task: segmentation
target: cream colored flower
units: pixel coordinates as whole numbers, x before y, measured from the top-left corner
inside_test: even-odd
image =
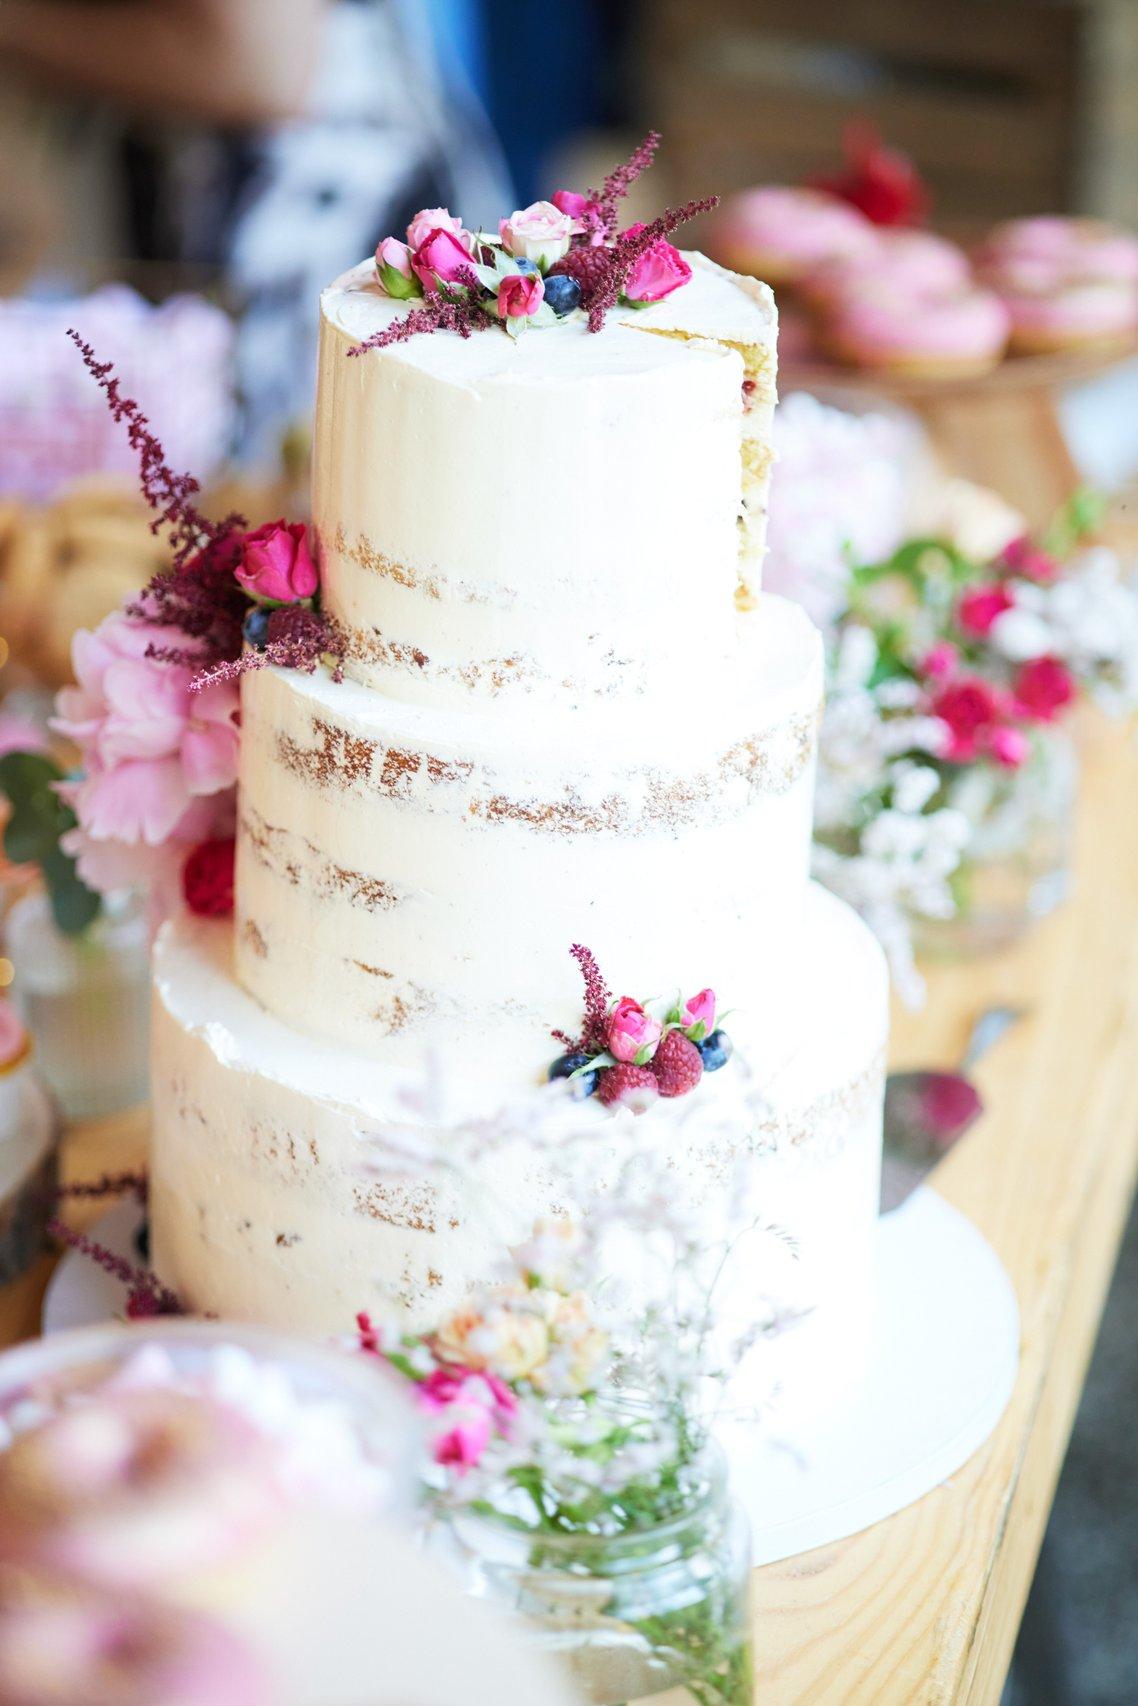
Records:
[[[526,1378],[545,1360],[549,1349],[549,1330],[542,1314],[533,1305],[534,1294],[520,1288],[500,1293],[486,1304],[470,1304],[455,1311],[442,1325],[434,1339],[436,1354],[444,1361],[455,1363],[477,1372],[490,1371],[509,1383]]]
[[[582,1245],[582,1236],[577,1223],[565,1217],[535,1221],[530,1238],[513,1251],[514,1259],[523,1275],[556,1292],[566,1291],[571,1284],[574,1266]]]
[[[541,1300],[550,1340],[549,1356],[531,1374],[533,1385],[548,1396],[569,1396],[586,1392],[594,1386],[608,1350],[608,1337],[592,1318],[588,1298],[581,1292],[564,1295],[552,1292],[532,1293]]]

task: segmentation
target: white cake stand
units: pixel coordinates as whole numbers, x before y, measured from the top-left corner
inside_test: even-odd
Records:
[[[996,1255],[972,1224],[929,1188],[921,1188],[900,1208],[880,1221],[872,1338],[865,1372],[832,1412],[818,1420],[727,1421],[718,1429],[731,1465],[733,1485],[750,1513],[756,1564],[770,1563],[854,1534],[913,1502],[955,1472],[991,1434],[1008,1401],[1018,1367],[1019,1317],[1014,1290]],[[88,1260],[72,1252],[61,1261],[46,1292],[43,1319],[45,1333],[103,1322],[123,1309],[123,1287]],[[137,1261],[132,1239],[143,1212],[134,1201],[121,1203],[100,1220],[94,1235],[112,1249]]]

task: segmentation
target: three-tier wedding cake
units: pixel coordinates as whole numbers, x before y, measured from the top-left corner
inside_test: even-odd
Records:
[[[808,880],[814,747],[823,687],[820,637],[798,607],[759,590],[775,383],[775,308],[767,287],[675,250],[680,282],[635,300],[620,294],[591,327],[580,307],[516,336],[455,325],[395,336],[417,302],[368,261],[323,294],[313,500],[323,605],[344,639],[344,676],[266,668],[244,677],[235,920],[167,924],[156,949],[151,1205],[154,1264],[191,1309],[320,1331],[342,1329],[356,1311],[394,1300],[418,1323],[436,1320],[551,1203],[516,1161],[472,1190],[463,1174],[368,1169],[367,1146],[386,1130],[439,1142],[543,1084],[561,1032],[579,1029],[580,978],[568,947],[585,942],[617,992],[715,988],[762,1095],[763,1116],[738,1138],[760,1173],[769,1215],[794,1241],[804,1292],[833,1311],[865,1297],[877,1204],[887,984],[881,953],[856,916]],[[611,1142],[634,1113],[595,1095],[563,1103],[561,1118],[595,1122]],[[682,1103],[665,1095],[641,1116],[667,1131]],[[508,273],[524,280],[557,275],[547,255]],[[735,1066],[731,1062],[692,1093],[720,1098]]]

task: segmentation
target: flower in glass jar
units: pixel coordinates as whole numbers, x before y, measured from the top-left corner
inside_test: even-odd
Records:
[[[985,750],[990,732],[1001,721],[999,699],[994,689],[981,677],[962,677],[944,687],[934,698],[930,707],[932,714],[944,724],[947,732],[942,756],[951,762],[966,763],[974,761]]]
[[[1049,584],[1055,580],[1059,572],[1059,564],[1055,557],[1038,547],[1026,533],[1010,541],[1001,552],[998,562],[1008,572],[1042,584]]]
[[[997,619],[1013,608],[1015,600],[1007,585],[996,583],[991,585],[970,588],[963,593],[957,607],[957,621],[964,632],[972,637],[981,638],[988,635]]]
[[[549,1352],[544,1362],[533,1371],[531,1377],[534,1387],[548,1397],[567,1397],[583,1394],[595,1386],[608,1350],[608,1337],[592,1318],[588,1301],[582,1292],[572,1294],[546,1293],[544,1298],[549,1338]]]
[[[436,1355],[443,1363],[454,1363],[480,1373],[490,1372],[510,1382],[529,1377],[548,1355],[549,1341],[547,1326],[532,1304],[531,1294],[520,1289],[503,1291],[486,1303],[471,1303],[451,1313],[431,1341]]]
[[[1058,657],[1044,656],[1025,662],[1016,674],[1013,689],[1016,705],[1022,715],[1039,722],[1052,722],[1075,698],[1075,682],[1070,670]]]
[[[530,1238],[512,1251],[514,1261],[527,1283],[558,1291],[566,1291],[571,1287],[575,1268],[583,1247],[582,1231],[575,1221],[566,1217],[557,1219],[542,1219],[535,1222]]]
[[[988,744],[992,756],[1001,767],[1014,770],[1020,768],[1026,761],[1030,753],[1030,744],[1024,732],[1013,724],[1002,724],[991,731]]]

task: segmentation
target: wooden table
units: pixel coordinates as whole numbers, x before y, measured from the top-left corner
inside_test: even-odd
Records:
[[[893,1054],[897,1065],[954,1061],[977,1009],[995,1000],[1031,1006],[1032,1014],[983,1062],[977,1074],[990,1111],[938,1171],[935,1187],[973,1219],[997,1249],[1016,1285],[1023,1322],[1022,1364],[1010,1407],[994,1437],[951,1481],[906,1510],[849,1540],[756,1572],[759,1699],[766,1706],[892,1706],[896,1703],[996,1702],[1005,1676],[1133,1190],[1138,1152],[1138,745],[1120,731],[1094,725],[1086,749],[1074,899],[1014,950],[987,960],[932,969],[926,1010],[896,1015]],[[138,1164],[145,1144],[145,1116],[141,1112],[71,1133],[64,1156],[68,1175],[86,1178]],[[36,1332],[39,1302],[50,1265],[47,1261],[0,1297],[0,1343]]]

